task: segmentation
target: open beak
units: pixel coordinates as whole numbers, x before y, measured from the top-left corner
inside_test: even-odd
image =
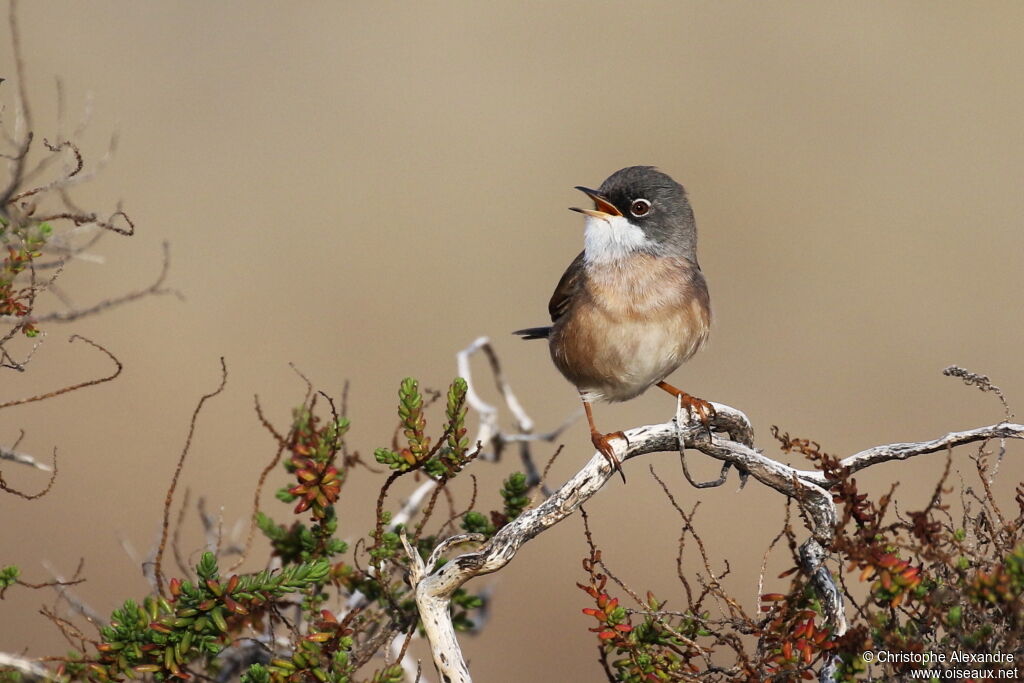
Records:
[[[621,212],[602,195],[598,191],[577,185],[575,189],[580,190],[591,198],[595,204],[595,209],[584,209],[576,207],[570,207],[571,210],[590,216],[601,219],[605,219],[615,216],[622,216]]]

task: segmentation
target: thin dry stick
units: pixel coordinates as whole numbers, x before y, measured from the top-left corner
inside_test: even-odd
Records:
[[[288,446],[288,440],[277,433],[270,422],[263,415],[258,396],[254,397],[257,415],[262,424],[274,437],[278,444],[278,448],[270,462],[261,471],[254,494],[249,526],[244,547],[237,561],[229,568],[228,572],[233,572],[239,568],[247,558],[251,550],[254,539],[261,495],[267,479],[270,474],[278,465],[284,452]]]
[[[55,482],[58,473],[57,462],[57,451],[54,447],[53,454],[53,463],[49,480],[46,486],[40,492],[33,494],[27,494],[11,487],[7,483],[0,472],[0,490],[13,494],[26,500],[34,500],[45,496],[51,489]]]
[[[181,300],[185,299],[180,290],[165,288],[164,283],[170,270],[170,248],[169,243],[165,241],[162,245],[163,254],[161,270],[156,280],[148,287],[101,301],[88,308],[57,311],[37,316],[29,316],[31,321],[40,323],[53,322],[65,323],[78,320],[137,300],[149,296],[172,295]]]
[[[0,192],[0,215],[3,215],[3,210],[21,183],[27,156],[33,137],[31,112],[26,91],[26,78],[24,62],[22,58],[21,38],[17,18],[18,0],[11,0],[9,4],[8,23],[10,28],[12,53],[15,69],[15,78],[17,90],[17,110],[13,138],[7,138],[13,146],[21,148],[14,155],[7,157],[10,161],[11,177],[7,188]],[[20,134],[22,130],[26,131],[23,138]]]
[[[35,583],[17,579],[13,583],[19,586],[33,590],[37,590],[47,588],[53,588],[66,587],[80,584],[86,582],[85,578],[73,578],[69,580],[57,580]],[[80,560],[78,569],[75,575],[77,577],[84,565],[84,560]],[[0,589],[0,598],[2,600],[9,586]]]
[[[64,600],[70,609],[80,615],[88,622],[98,628],[106,623],[106,618],[90,606],[73,592],[70,587],[71,582],[77,583],[84,569],[84,558],[81,558],[71,579],[67,579],[48,562],[44,561],[43,565],[51,575],[57,583],[55,587],[57,594],[58,600]]]
[[[122,371],[123,367],[119,360],[109,351],[99,344],[79,335],[75,334],[68,338],[70,343],[79,340],[83,341],[105,353],[116,365],[116,370],[109,376],[90,380],[77,384],[64,387],[60,389],[31,397],[7,402],[0,405],[0,409],[48,399],[80,389],[108,382],[119,376]]]
[[[191,570],[182,554],[180,538],[186,513],[190,503],[191,494],[190,489],[186,487],[174,527],[173,534],[171,540],[171,547],[177,567],[183,576],[190,575]]]
[[[189,430],[184,447],[180,455],[169,487],[165,497],[160,541],[154,562],[154,573],[158,592],[165,597],[163,586],[162,562],[168,538],[170,521],[170,515],[173,497],[184,463],[192,442],[198,416],[206,401],[220,394],[225,389],[227,378],[227,371],[225,359],[221,356],[221,380],[217,389],[201,397],[191,417]]]
[[[790,523],[790,507],[787,503],[786,508],[786,516],[783,527],[777,535],[771,541],[764,553],[758,577],[758,583],[754,603],[760,604],[763,591],[765,575],[770,555],[772,551],[779,541],[786,536]]]
[[[53,674],[45,667],[33,660],[15,655],[0,652],[0,670],[11,669],[18,671],[24,676],[32,678],[38,678],[43,680],[58,681],[57,677]]]

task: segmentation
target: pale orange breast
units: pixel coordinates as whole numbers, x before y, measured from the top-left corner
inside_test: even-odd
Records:
[[[638,255],[618,265],[588,270],[585,280],[567,314],[555,324],[551,339],[551,351],[555,364],[568,379],[591,398],[615,401],[633,398],[668,375],[700,348],[706,339],[710,320],[706,290],[700,273],[688,262],[672,259],[658,259],[645,255]]]

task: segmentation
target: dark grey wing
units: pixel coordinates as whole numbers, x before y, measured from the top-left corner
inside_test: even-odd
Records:
[[[581,252],[567,268],[557,285],[548,305],[549,313],[553,323],[558,321],[568,310],[583,280],[584,264],[584,252]],[[550,326],[518,330],[513,333],[525,339],[545,339],[549,337],[552,329]]]
[[[552,322],[556,322],[567,312],[583,282],[584,268],[584,252],[581,252],[568,267],[559,281],[549,302],[548,309]]]

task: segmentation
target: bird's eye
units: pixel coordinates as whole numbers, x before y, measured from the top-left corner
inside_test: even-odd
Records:
[[[650,211],[651,203],[645,199],[635,199],[630,206],[630,211],[633,216],[640,217],[645,215]]]

